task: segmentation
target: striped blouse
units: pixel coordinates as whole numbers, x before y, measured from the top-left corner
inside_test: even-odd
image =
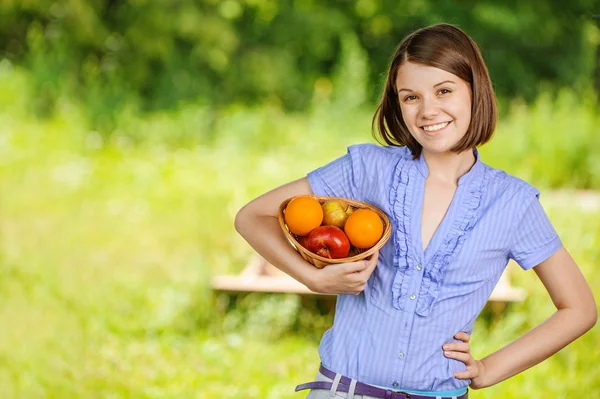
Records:
[[[396,390],[463,393],[471,381],[456,379],[452,373],[465,370],[465,363],[443,356],[442,344],[458,341],[452,337],[460,330],[472,334],[474,324],[510,259],[514,259],[524,270],[534,267],[557,251],[562,244],[539,201],[539,191],[524,181],[482,163],[475,149],[476,163],[458,182],[458,186],[447,213],[425,251],[422,250],[420,228],[425,179],[429,172],[423,156],[414,161],[407,147],[384,147],[371,144],[350,146],[346,155],[308,174],[308,179],[314,194],[349,198],[374,204],[388,215],[392,224],[392,237],[380,251],[379,262],[361,295],[338,295],[333,327],[324,334],[319,347],[321,361],[325,367],[359,381]]]

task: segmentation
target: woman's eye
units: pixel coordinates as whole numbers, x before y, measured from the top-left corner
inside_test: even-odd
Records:
[[[410,96],[406,96],[404,99],[404,101],[411,101],[416,99],[416,96],[412,95],[408,95]]]
[[[448,89],[440,89],[439,92],[439,94],[447,94],[452,92]]]

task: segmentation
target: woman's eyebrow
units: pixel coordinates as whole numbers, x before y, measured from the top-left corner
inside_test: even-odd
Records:
[[[456,82],[449,80],[447,80],[436,84],[433,86],[434,88],[447,83],[454,84],[456,84]],[[411,89],[405,88],[401,88],[396,92],[399,93],[402,91],[406,91],[410,92],[414,91]]]
[[[456,84],[455,82],[450,80],[446,80],[446,81],[441,82],[433,86],[434,88],[436,87],[447,83]]]

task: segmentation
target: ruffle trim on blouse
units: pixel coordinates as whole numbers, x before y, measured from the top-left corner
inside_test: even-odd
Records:
[[[418,172],[415,163],[406,158],[402,158],[397,164],[394,173],[393,184],[389,194],[390,208],[392,211],[392,217],[397,227],[393,232],[393,237],[395,244],[396,242],[393,266],[397,268],[392,286],[393,302],[393,307],[399,310],[404,310],[404,305],[408,290],[408,286],[413,270],[410,266],[409,259],[415,259],[410,250],[411,246],[411,227],[410,223],[412,210],[413,188],[414,184],[412,183]]]
[[[415,162],[403,157],[395,167],[393,184],[390,193],[390,207],[396,228],[393,232],[395,245],[394,261],[393,265],[397,268],[392,286],[392,297],[394,309],[404,310],[407,299],[411,278],[415,268],[410,266],[417,263],[418,259],[413,252],[411,242],[411,227],[412,205],[416,175],[419,171]],[[428,316],[431,308],[439,294],[444,271],[460,251],[468,232],[472,230],[480,216],[482,199],[484,198],[486,189],[485,168],[478,165],[479,169],[473,170],[474,175],[469,183],[467,197],[463,202],[459,213],[463,217],[458,217],[453,223],[443,242],[426,268],[421,285],[416,308],[417,315]]]
[[[487,186],[485,176],[485,168],[481,168],[468,185],[468,198],[461,204],[460,214],[463,216],[456,219],[453,223],[450,230],[440,247],[434,255],[424,274],[420,290],[416,308],[416,313],[422,316],[428,316],[431,309],[439,294],[444,271],[447,267],[459,253],[467,235],[473,228],[480,216],[482,199],[484,198]]]

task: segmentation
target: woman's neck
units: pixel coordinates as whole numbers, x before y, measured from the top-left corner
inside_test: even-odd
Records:
[[[473,150],[469,149],[459,154],[452,152],[448,152],[440,154],[428,152],[424,150],[423,155],[429,172],[428,174],[428,178],[433,178],[449,184],[457,185],[460,177],[467,173],[473,166],[475,164],[476,160]]]

